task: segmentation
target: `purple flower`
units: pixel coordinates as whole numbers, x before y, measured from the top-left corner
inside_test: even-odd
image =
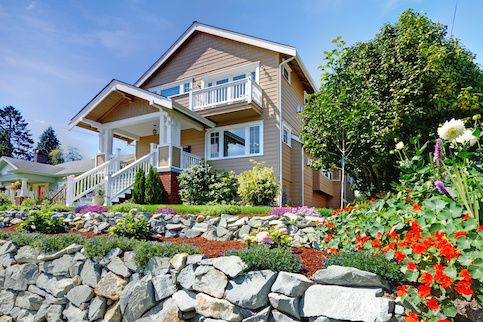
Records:
[[[453,199],[451,195],[447,189],[446,188],[443,182],[439,180],[434,181],[433,179],[432,183],[437,189],[439,193],[443,194],[448,197],[452,199]]]
[[[86,207],[86,205],[78,205],[80,206],[76,206],[74,209],[74,213],[80,213],[82,209]]]
[[[102,206],[96,205],[86,205],[88,206],[84,206],[77,212],[82,213],[91,213],[89,212],[101,213],[108,212],[108,208]]]
[[[266,245],[271,245],[273,244],[273,240],[270,237],[269,233],[265,231],[261,232],[259,232],[256,236],[256,241],[259,243],[268,244]]]
[[[297,214],[303,216],[314,216],[319,217],[321,216],[317,209],[313,207],[302,206],[300,207],[283,207],[273,208],[269,213],[269,215],[278,216],[283,216],[283,215],[288,213],[293,214]]]
[[[434,162],[435,162],[437,167],[441,166],[442,162],[442,142],[440,138],[439,137],[436,141],[434,153]]]
[[[155,214],[172,215],[176,214],[177,212],[174,208],[166,207],[165,208],[161,208],[155,211]]]

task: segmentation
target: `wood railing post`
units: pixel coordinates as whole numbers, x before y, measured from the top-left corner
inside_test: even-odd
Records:
[[[74,175],[70,175],[67,177],[66,186],[66,206],[73,206],[74,190]]]
[[[108,172],[105,178],[105,200],[104,204],[107,206],[113,205],[112,204],[112,174],[109,172]]]

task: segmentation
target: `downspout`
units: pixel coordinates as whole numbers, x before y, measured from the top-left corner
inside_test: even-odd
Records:
[[[295,56],[281,62],[278,67],[278,80],[279,84],[278,88],[279,108],[279,181],[280,189],[279,202],[279,206],[282,207],[283,205],[283,182],[282,178],[283,174],[283,168],[282,170],[283,165],[282,154],[283,144],[282,140],[283,132],[283,119],[282,96],[282,67],[291,61],[296,58]]]
[[[301,205],[304,206],[305,204],[304,192],[305,190],[305,185],[304,172],[305,164],[304,145],[302,141],[301,144],[301,187],[301,197]]]

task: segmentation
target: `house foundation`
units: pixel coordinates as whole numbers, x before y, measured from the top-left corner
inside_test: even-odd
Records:
[[[159,172],[160,181],[163,187],[163,203],[170,204],[180,204],[181,202],[179,195],[179,183],[177,175],[179,174],[171,171],[166,171],[164,172]]]

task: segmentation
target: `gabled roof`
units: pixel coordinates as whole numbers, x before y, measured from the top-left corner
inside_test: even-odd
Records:
[[[94,159],[88,159],[76,161],[72,161],[63,163],[57,165],[53,165],[29,161],[4,156],[0,160],[8,164],[13,168],[15,172],[19,172],[33,174],[45,175],[50,176],[61,177],[66,176],[72,174],[82,173],[87,171],[95,167],[95,163]]]
[[[204,24],[195,21],[160,58],[139,78],[135,85],[139,87],[143,85],[155,71],[159,69],[193,33],[197,31],[225,38],[243,43],[262,48],[277,52],[291,57],[295,57],[296,62],[298,63],[304,75],[312,87],[313,91],[317,90],[315,84],[298,54],[295,47],[290,46],[255,37],[232,31]]]
[[[152,104],[176,111],[181,113],[200,123],[209,127],[215,127],[214,123],[168,98],[138,87],[129,84],[115,79],[113,79],[79,112],[69,121],[69,129],[71,129],[83,120],[83,118],[87,115],[110,94],[115,91],[119,91],[145,100]]]

